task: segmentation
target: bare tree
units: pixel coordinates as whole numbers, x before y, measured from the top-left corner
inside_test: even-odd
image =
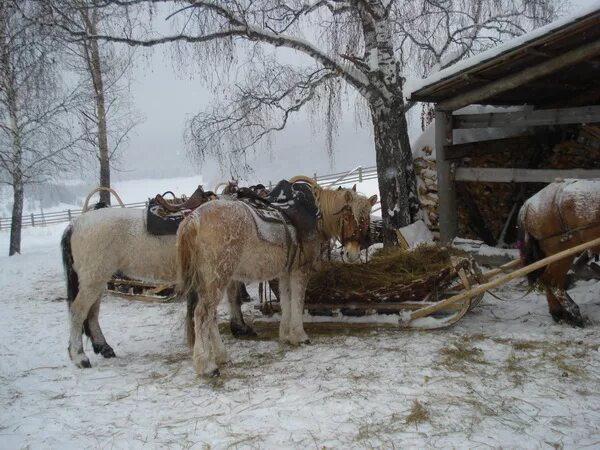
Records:
[[[66,115],[74,100],[74,96],[65,92],[61,85],[57,62],[56,43],[49,33],[25,19],[21,11],[26,11],[32,16],[39,12],[35,2],[19,2],[19,8],[15,2],[3,0],[0,4],[0,183],[11,185],[13,192],[13,204],[9,256],[20,252],[21,240],[21,226],[25,185],[43,180],[56,175],[58,171],[70,165],[65,153],[72,148],[75,141],[66,120]]]
[[[266,0],[259,2],[248,0],[197,0],[187,3],[162,1],[173,7],[172,20],[176,34],[147,39],[128,32],[121,36],[93,35],[82,29],[69,29],[75,36],[124,42],[130,45],[150,46],[167,43],[194,43],[203,70],[208,80],[215,69],[220,70],[215,84],[221,83],[234,65],[247,68],[229,92],[224,92],[219,103],[192,120],[189,134],[198,155],[215,155],[232,164],[245,164],[245,153],[261,139],[283,128],[291,115],[313,100],[322,101],[330,147],[335,133],[336,118],[339,114],[341,89],[345,83],[353,87],[368,105],[372,122],[386,244],[395,241],[394,230],[413,221],[420,213],[405,113],[408,107],[403,96],[404,77],[409,74],[410,52],[418,51],[424,67],[432,67],[433,63],[457,52],[456,59],[486,47],[482,42],[493,42],[506,36],[524,31],[526,20],[521,20],[522,11],[537,11],[535,5],[545,5],[552,1],[530,0],[388,0]],[[263,44],[290,49],[305,56],[302,66],[285,64],[265,51]],[[129,9],[152,2],[145,0],[105,0],[107,4],[120,6]],[[429,28],[422,31],[415,17],[426,22]],[[512,20],[515,26],[506,25]]]
[[[139,116],[132,110],[129,89],[129,70],[132,64],[133,52],[122,47],[118,50],[111,42],[85,39],[73,39],[69,33],[62,33],[60,37],[64,47],[67,68],[80,77],[82,89],[80,93],[83,100],[78,107],[78,117],[83,136],[80,147],[84,155],[88,153],[99,166],[99,186],[111,188],[111,169],[128,139],[130,132],[139,122]],[[59,21],[71,28],[82,30],[91,35],[112,32],[112,24],[123,19],[121,8],[99,7],[99,2],[92,0],[61,0],[60,2],[44,1],[45,13],[42,23],[51,23]],[[110,205],[110,192],[100,191],[100,200]]]

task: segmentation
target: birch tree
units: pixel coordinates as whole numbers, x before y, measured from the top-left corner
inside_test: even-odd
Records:
[[[26,10],[31,16],[39,13],[36,2],[19,2],[18,9],[16,2],[2,1],[0,5],[0,182],[13,188],[13,203],[9,255],[21,252],[21,224],[23,212],[24,189],[27,184],[46,180],[71,165],[66,153],[73,146],[76,139],[72,136],[66,116],[76,97],[64,91],[58,72],[56,43],[47,31],[29,22],[21,13]]]
[[[139,116],[132,110],[129,89],[129,73],[132,63],[133,53],[125,48],[116,49],[113,43],[104,41],[84,39],[74,39],[68,32],[60,35],[66,59],[66,67],[79,77],[81,84],[80,96],[85,100],[80,103],[77,110],[79,122],[83,137],[80,147],[83,155],[90,155],[95,167],[99,167],[99,186],[111,188],[111,170],[131,131],[139,122]],[[109,32],[113,23],[117,23],[123,18],[121,8],[112,8],[93,0],[61,0],[60,2],[44,1],[45,15],[41,22],[47,24],[58,21],[70,28],[82,30],[91,35]],[[100,200],[110,205],[111,195],[106,191],[100,191]]]
[[[410,52],[416,52],[427,68],[458,51],[456,57],[461,58],[477,50],[482,39],[502,39],[511,34],[517,34],[534,25],[521,16],[525,10],[536,14],[536,5],[549,5],[551,0],[387,0],[268,0],[257,2],[250,0],[198,0],[191,2],[150,2],[146,0],[104,0],[108,4],[130,9],[144,4],[167,3],[172,9],[170,16],[175,33],[148,39],[129,33],[120,36],[92,35],[81,29],[70,29],[73,35],[89,39],[105,39],[135,46],[150,46],[168,43],[193,43],[201,72],[216,86],[237,66],[245,67],[243,78],[237,79],[231,90],[222,94],[219,102],[195,117],[190,123],[189,136],[197,155],[214,155],[231,164],[244,163],[246,151],[271,133],[284,128],[290,116],[315,100],[321,102],[331,147],[337,118],[341,112],[340,95],[345,85],[351,86],[367,106],[372,124],[384,229],[384,241],[387,245],[395,240],[394,230],[408,224],[419,217],[420,212],[405,113],[409,107],[404,98],[404,78],[412,73]],[[304,56],[304,65],[286,64],[265,50],[265,46],[292,50]],[[409,12],[428,22],[428,30],[421,30],[417,20],[411,22]],[[513,27],[504,24],[512,21],[518,24]],[[215,69],[221,76],[212,79]]]

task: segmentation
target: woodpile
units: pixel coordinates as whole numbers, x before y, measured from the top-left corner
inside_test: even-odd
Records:
[[[430,147],[425,147],[419,151],[423,156],[416,157],[414,160],[416,176],[417,176],[417,186],[421,207],[424,213],[424,221],[431,231],[435,233],[439,231],[437,207],[438,203],[437,176],[435,157]]]
[[[596,169],[600,168],[600,124],[585,124],[587,125],[558,127],[553,130],[545,130],[538,135],[531,135],[503,139],[506,145],[502,147],[503,142],[494,141],[494,145],[507,150],[499,152],[481,144],[474,146],[474,155],[457,159],[457,165],[464,167],[534,168],[545,169],[570,169],[577,168]],[[514,242],[516,238],[515,226],[517,213],[524,200],[543,188],[544,183],[499,183],[461,182],[456,184],[457,192],[459,227],[459,235],[480,239],[490,245],[494,245]],[[415,158],[415,166],[418,182],[418,190],[427,225],[434,232],[439,231],[437,211],[438,202],[436,168],[435,159],[430,148],[426,147],[422,149],[412,149],[422,156]]]

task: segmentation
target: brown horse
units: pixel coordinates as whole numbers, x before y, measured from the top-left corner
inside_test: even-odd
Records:
[[[550,184],[526,201],[520,210],[519,219],[521,255],[524,264],[528,264],[566,249],[600,237],[600,180],[572,180],[556,181]],[[578,307],[565,290],[567,282],[567,274],[575,257],[573,256],[553,263],[529,275],[531,284],[539,279],[545,288],[550,313],[556,322],[564,321],[572,325],[582,327],[584,322]],[[590,251],[598,255],[600,248],[595,248]]]
[[[221,199],[210,202],[197,209],[181,223],[177,236],[177,249],[182,289],[196,302],[188,302],[187,330],[188,341],[193,347],[193,360],[196,371],[201,375],[219,376],[218,365],[229,360],[217,327],[216,309],[224,295],[233,296],[238,282],[250,282],[279,279],[282,315],[279,333],[280,340],[296,345],[310,341],[303,328],[304,295],[309,276],[320,254],[321,244],[330,238],[341,238],[347,252],[354,253],[360,250],[361,235],[341,235],[347,228],[342,223],[351,210],[355,224],[368,223],[371,207],[377,200],[376,195],[369,199],[350,190],[334,190],[322,189],[313,180],[301,177],[311,185],[306,187],[301,197],[310,196],[309,202],[315,209],[310,211],[315,223],[310,229],[295,228],[286,223],[282,215],[280,223],[262,221],[245,202]],[[320,212],[320,220],[316,220],[317,207]]]

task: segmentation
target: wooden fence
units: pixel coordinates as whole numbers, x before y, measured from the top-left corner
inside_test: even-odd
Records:
[[[349,171],[319,176],[316,173],[312,175],[323,187],[330,187],[343,184],[357,183],[377,178],[376,167],[363,167],[359,166]],[[22,227],[35,227],[68,222],[82,213],[82,209],[70,209],[68,210],[46,213],[23,215],[22,220]],[[0,231],[10,229],[12,221],[11,217],[0,217]],[[148,202],[137,202],[124,205],[128,208],[145,208]],[[273,184],[269,181],[269,188]]]

